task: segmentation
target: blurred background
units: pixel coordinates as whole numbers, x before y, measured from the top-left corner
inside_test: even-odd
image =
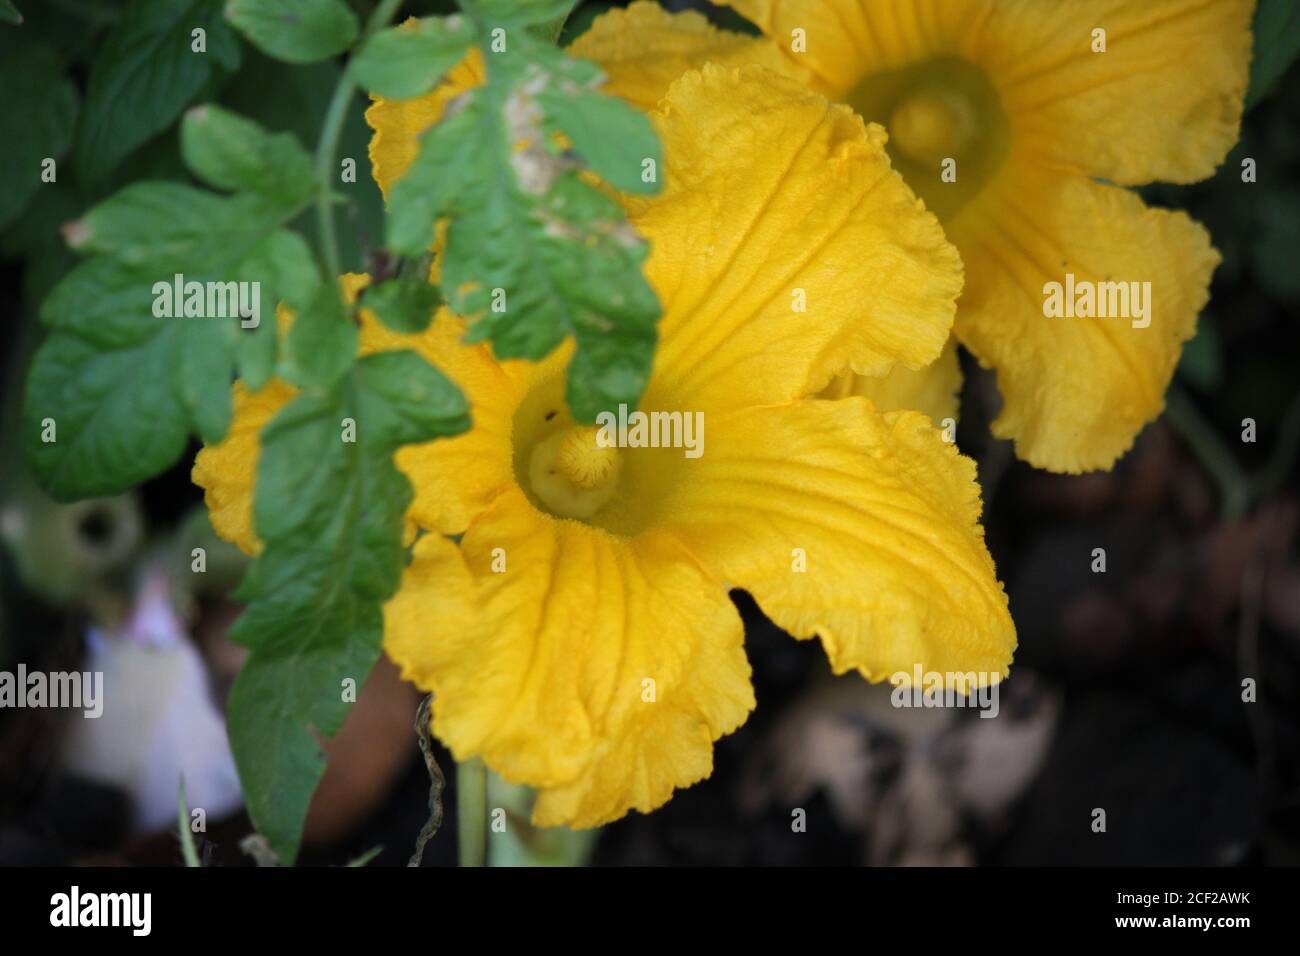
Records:
[[[1243,138],[1216,178],[1195,186],[1144,189],[1148,202],[1185,209],[1209,228],[1224,258],[1196,339],[1187,346],[1164,418],[1150,425],[1113,472],[1070,478],[1032,471],[987,432],[999,402],[992,379],[963,354],[966,379],[958,444],[979,463],[988,543],[1008,591],[1021,642],[996,720],[962,710],[895,710],[885,689],[830,675],[818,644],[795,642],[766,620],[747,594],[732,595],[744,616],[759,708],[743,728],[717,744],[715,774],[650,816],[633,815],[596,833],[536,832],[527,827],[528,793],[491,781],[489,806],[507,809],[508,832],[488,841],[493,863],[821,865],[825,864],[1300,864],[1300,566],[1297,461],[1300,421],[1300,70],[1286,67],[1296,47],[1276,20],[1261,32]],[[225,637],[240,608],[230,597],[246,559],[214,536],[189,471],[191,459],[123,497],[58,506],[36,488],[25,471],[16,430],[24,370],[40,338],[37,306],[74,261],[58,230],[97,201],[136,178],[184,178],[174,125],[135,148],[109,173],[91,176],[62,161],[56,184],[31,185],[25,157],[0,153],[0,298],[4,401],[0,429],[0,672],[100,670],[118,691],[98,721],[57,709],[0,709],[0,864],[180,864],[176,782],[184,776],[188,806],[205,811],[196,846],[204,864],[249,867],[265,860],[245,815],[224,731],[223,703],[245,653]],[[412,726],[420,696],[381,661],[330,748],[330,767],[312,806],[302,864],[343,864],[376,850],[369,865],[405,864],[428,812],[429,778]],[[128,5],[110,0],[27,0],[21,29],[0,25],[0,145],[19,124],[46,123],[59,159],[73,152],[88,120],[76,116],[97,51]],[[238,72],[215,71],[197,101],[214,100],[313,145],[340,65],[285,66],[244,45]],[[356,189],[341,235],[346,268],[374,268],[373,243],[381,228],[381,196],[367,177]],[[456,861],[454,786],[446,787],[446,824],[425,851],[425,866]],[[339,151],[368,169],[364,100],[356,99]],[[583,2],[565,30],[570,39],[612,4]],[[679,1],[666,7],[704,9],[724,26],[743,26],[732,13]],[[1245,156],[1257,160],[1258,182],[1243,189],[1237,173]],[[448,12],[450,3],[407,3],[411,14]],[[190,573],[193,548],[206,549],[207,574]],[[435,742],[433,755],[451,780],[455,764]],[[1106,809],[1107,833],[1092,832],[1093,808]],[[1106,549],[1106,573],[1093,573],[1093,548]],[[1244,418],[1256,420],[1256,441],[1242,441]],[[1243,678],[1255,680],[1254,701],[1243,702]]]

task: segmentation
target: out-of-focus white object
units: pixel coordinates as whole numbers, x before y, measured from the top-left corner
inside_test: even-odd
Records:
[[[874,865],[968,865],[976,860],[963,835],[963,819],[969,817],[990,829],[1001,829],[1015,803],[1035,777],[1051,745],[1060,709],[1060,693],[1045,680],[1022,666],[1002,687],[998,716],[989,719],[953,708],[899,708],[894,704],[890,685],[870,685],[852,676],[827,680],[814,685],[783,713],[746,771],[740,802],[742,810],[755,814],[772,803],[803,807],[816,791],[824,793],[841,826],[866,835],[865,861]]]
[[[103,716],[87,719],[78,711],[72,712],[73,724],[60,758],[66,771],[126,791],[134,803],[134,832],[154,832],[176,823],[178,784],[184,777],[188,807],[203,809],[208,820],[217,820],[242,806],[242,796],[223,718],[213,701],[204,664],[174,611],[167,575],[159,568],[147,573],[130,616],[120,633],[106,633],[92,626],[88,631],[86,670],[103,672]]]

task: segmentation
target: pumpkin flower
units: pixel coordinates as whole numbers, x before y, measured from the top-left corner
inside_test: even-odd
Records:
[[[1006,675],[1016,640],[1007,602],[983,539],[975,468],[920,413],[878,411],[866,399],[810,399],[847,365],[882,375],[898,364],[919,368],[939,355],[950,328],[962,279],[957,253],[889,164],[882,131],[800,85],[760,69],[711,67],[679,77],[653,115],[665,148],[661,196],[626,199],[631,222],[652,244],[645,272],[663,303],[659,348],[640,408],[609,411],[629,429],[577,423],[563,401],[570,342],[541,362],[497,361],[486,343],[464,344],[465,321],[441,309],[425,333],[399,336],[362,311],[362,349],[414,348],[454,379],[470,402],[474,427],[462,435],[400,450],[395,459],[416,490],[407,518],[421,530],[398,592],[385,607],[385,649],[407,678],[433,694],[433,729],[460,761],[479,755],[505,779],[537,787],[536,825],[596,826],[636,809],[648,812],[711,772],[713,742],[741,725],[755,704],[740,618],[728,589],[746,588],[772,620],[799,639],[819,637],[834,669],[879,681],[899,672],[976,673],[984,684]],[[240,529],[247,548],[257,426],[283,398],[270,386],[253,396],[236,391],[236,423],[227,439],[201,453],[196,469],[218,529]],[[404,163],[376,146],[375,170],[386,189]]]
[[[992,431],[1014,441],[1018,455],[1036,466],[1071,473],[1109,467],[1128,449],[1143,425],[1158,416],[1184,341],[1191,337],[1219,257],[1203,228],[1182,213],[1151,208],[1125,187],[1160,181],[1190,183],[1210,176],[1236,141],[1247,82],[1252,0],[730,0],[765,36],[749,37],[716,29],[696,13],[673,15],[646,1],[604,15],[572,45],[572,53],[598,62],[610,76],[610,89],[647,108],[659,101],[675,70],[709,62],[781,64],[778,69],[889,130],[893,165],[941,221],[964,261],[966,278],[954,336],[997,375],[1004,403]],[[957,356],[949,354],[920,374],[899,370],[889,384],[860,379],[837,383],[837,394],[864,394],[883,402],[910,401],[936,414],[956,414]],[[1077,303],[1047,305],[1056,291]]]

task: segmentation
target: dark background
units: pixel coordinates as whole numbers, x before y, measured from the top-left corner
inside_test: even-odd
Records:
[[[1296,546],[1300,389],[1296,326],[1300,312],[1300,70],[1293,68],[1269,91],[1254,90],[1240,143],[1217,176],[1201,185],[1144,189],[1148,202],[1185,209],[1208,227],[1224,257],[1197,337],[1186,349],[1165,417],[1149,426],[1114,471],[1073,478],[1035,472],[987,433],[999,401],[992,379],[967,357],[959,445],[980,463],[989,545],[1008,592],[1021,643],[997,720],[981,721],[968,713],[899,711],[857,678],[830,679],[819,645],[785,636],[739,591],[759,706],[743,729],[717,744],[715,774],[650,816],[630,815],[589,841],[529,832],[513,808],[520,795],[494,788],[492,805],[511,806],[512,827],[537,859],[613,864],[1295,864],[1300,861],[1300,555]],[[175,607],[206,669],[207,689],[218,708],[241,658],[223,634],[239,610],[227,597],[242,570],[241,556],[213,540],[185,462],[121,499],[58,507],[33,487],[24,470],[15,429],[24,368],[39,338],[36,306],[73,261],[58,228],[129,180],[184,176],[173,128],[140,148],[104,183],[86,184],[69,174],[42,188],[0,230],[0,313],[4,318],[4,407],[0,452],[0,669],[75,670],[84,658],[87,626],[122,621],[151,572],[173,581]],[[58,711],[0,711],[0,863],[180,863],[175,831],[138,832],[127,790],[75,773],[61,755],[71,726]],[[315,805],[302,863],[339,864],[382,846],[372,865],[405,863],[425,815],[429,781],[411,730],[416,695],[384,667],[367,686],[332,756],[331,774]],[[339,64],[287,67],[244,45],[242,69],[215,82],[208,96],[313,145]],[[24,33],[0,26],[0,64],[26,43],[48,43],[79,88],[122,3],[26,0]],[[348,267],[365,268],[382,219],[379,192],[365,180],[341,233]],[[253,865],[239,844],[252,827],[239,812],[210,823],[199,850],[214,865]],[[449,786],[446,824],[427,849],[425,865],[456,860],[454,786]],[[358,98],[339,150],[365,170],[368,135]],[[208,546],[210,571],[199,590],[186,570],[192,545]],[[585,3],[567,29],[572,35],[609,4]],[[1243,187],[1237,172],[1246,155],[1258,162],[1258,183]],[[1257,702],[1242,703],[1242,678],[1257,681]],[[1257,442],[1241,441],[1242,419],[1257,421]],[[1106,549],[1106,573],[1091,571],[1093,548]],[[1093,809],[1106,810],[1107,832],[1093,832]],[[415,3],[412,12],[442,12],[447,4]],[[491,844],[500,863],[518,850]],[[805,812],[806,831],[791,828],[798,809]],[[439,749],[438,760],[450,778],[454,763]]]

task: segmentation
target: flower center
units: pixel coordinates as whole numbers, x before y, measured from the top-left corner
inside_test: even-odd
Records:
[[[552,433],[534,446],[529,459],[529,481],[533,492],[550,511],[558,516],[579,519],[589,518],[612,498],[617,488],[621,465],[620,451],[615,447],[602,446],[598,439],[601,429],[589,426],[577,426]]]
[[[949,221],[1002,169],[1010,144],[1010,125],[998,94],[981,68],[958,58],[944,57],[868,75],[843,98],[864,119],[885,125],[889,136],[887,148],[894,166],[913,190],[942,221]]]
[[[924,91],[908,96],[894,108],[888,129],[897,149],[910,158],[919,162],[937,164],[946,158],[957,158],[971,142],[975,133],[975,116],[969,102],[952,90]]]

